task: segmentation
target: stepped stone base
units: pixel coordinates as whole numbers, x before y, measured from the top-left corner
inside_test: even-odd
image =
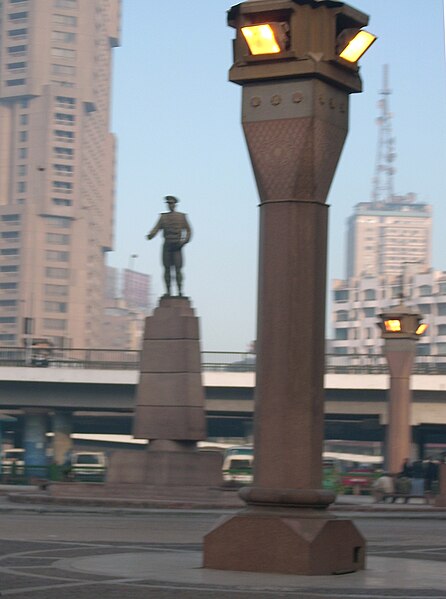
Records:
[[[222,485],[222,455],[216,452],[203,452],[192,449],[183,451],[159,450],[149,450],[145,451],[130,451],[122,450],[114,451],[111,456],[107,474],[107,483],[113,484],[117,483],[132,485],[150,485],[154,487],[167,487],[202,486],[206,487]]]
[[[326,575],[346,573],[365,569],[365,540],[350,520],[338,519],[325,509],[335,498],[332,493],[322,490],[266,489],[245,486],[240,492],[240,496],[248,504],[247,508],[232,516],[223,517],[204,538],[204,567],[212,569],[306,575]]]

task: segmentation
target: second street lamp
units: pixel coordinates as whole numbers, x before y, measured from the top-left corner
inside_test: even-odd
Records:
[[[367,16],[343,3],[330,0],[256,0],[236,5],[228,12],[228,23],[237,30],[234,42],[234,62],[229,73],[230,81],[243,85],[242,122],[260,197],[259,265],[256,391],[254,426],[254,485],[240,490],[247,507],[244,511],[223,520],[204,538],[204,566],[208,568],[318,575],[353,571],[364,568],[365,542],[351,521],[336,518],[326,510],[336,497],[322,488],[322,455],[324,420],[324,362],[327,230],[328,209],[326,199],[348,129],[348,99],[350,93],[362,91],[358,65],[341,57],[340,35],[347,30],[361,30],[368,22]]]
[[[386,440],[385,462],[387,471],[396,474],[401,471],[404,460],[411,458],[411,401],[410,378],[415,357],[417,341],[429,325],[422,323],[422,316],[402,302],[397,306],[387,310],[380,315],[381,321],[377,324],[381,329],[384,342],[384,351],[389,366],[390,376],[390,386],[388,404],[388,422]]]

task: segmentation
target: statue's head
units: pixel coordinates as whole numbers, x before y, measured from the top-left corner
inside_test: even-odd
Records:
[[[165,196],[165,198],[164,198],[170,210],[173,211],[175,208],[175,206],[179,201],[176,197],[172,196]]]

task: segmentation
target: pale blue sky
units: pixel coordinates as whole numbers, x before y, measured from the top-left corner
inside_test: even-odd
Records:
[[[118,138],[115,251],[108,256],[110,265],[127,268],[130,254],[138,254],[133,268],[153,275],[154,298],[164,293],[160,263],[161,235],[149,242],[143,238],[165,208],[162,197],[171,193],[181,199],[178,209],[187,213],[195,235],[185,250],[185,293],[190,296],[200,318],[203,350],[244,351],[255,336],[258,236],[258,195],[240,124],[241,88],[227,81],[227,72],[232,62],[231,43],[234,31],[226,25],[226,12],[232,4],[224,0],[210,0],[155,2],[146,0],[122,0],[122,46],[114,51],[113,130]],[[344,276],[345,223],[355,203],[370,199],[377,140],[378,93],[381,88],[383,64],[389,64],[393,123],[397,152],[395,193],[413,192],[434,207],[433,267],[446,270],[445,224],[446,220],[446,81],[443,0],[356,0],[352,5],[370,15],[369,29],[380,38],[360,62],[365,92],[350,96],[350,129],[330,193],[329,271],[327,281]]]

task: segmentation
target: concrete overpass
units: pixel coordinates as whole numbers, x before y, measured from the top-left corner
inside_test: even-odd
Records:
[[[126,369],[89,369],[73,367],[51,367],[45,368],[10,366],[0,366],[0,412],[17,418],[16,429],[20,439],[27,421],[39,421],[40,430],[57,430],[57,423],[63,422],[62,428],[69,428],[74,432],[86,432],[131,434],[132,416],[138,371]],[[351,372],[327,373],[325,377],[326,399],[326,438],[383,440],[387,417],[387,390],[389,386],[389,376],[381,372],[375,373]],[[251,434],[255,375],[252,371],[207,371],[203,373],[209,431],[209,436],[245,437]],[[446,442],[446,374],[413,374],[411,382],[413,397],[412,420],[415,441],[422,447],[426,442]],[[9,423],[8,428],[15,428]]]

